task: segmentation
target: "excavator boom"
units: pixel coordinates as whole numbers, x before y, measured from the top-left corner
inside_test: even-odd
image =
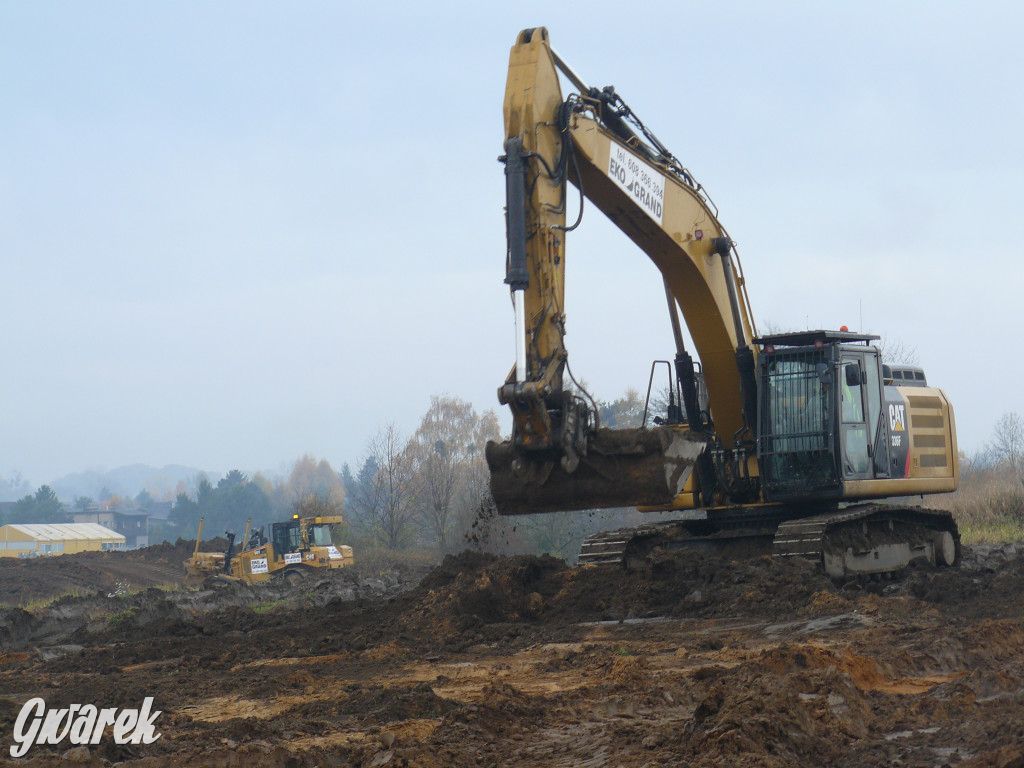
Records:
[[[730,446],[745,430],[743,392],[753,392],[752,321],[733,256],[732,243],[698,184],[649,131],[641,138],[631,126],[632,114],[611,89],[590,89],[551,49],[545,28],[522,31],[511,51],[504,106],[508,252],[507,277],[516,310],[517,361],[499,392],[499,401],[511,407],[514,423],[512,440],[487,446],[492,492],[500,513],[509,514],[637,505],[666,507],[694,505],[691,475],[710,438],[712,424]],[[689,423],[634,430],[603,430],[597,422],[596,409],[578,388],[567,387],[564,298],[566,234],[567,182],[571,182],[649,256],[664,276],[669,309],[677,328],[676,312],[681,308],[700,358],[709,397],[704,410],[697,401],[694,364],[677,332],[676,366],[692,385],[683,395]],[[558,78],[559,68],[580,91],[564,100]],[[737,366],[737,351],[747,360],[747,366]]]

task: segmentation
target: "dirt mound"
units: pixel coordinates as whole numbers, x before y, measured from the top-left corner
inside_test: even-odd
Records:
[[[416,585],[418,569],[398,569],[364,575],[368,570],[355,567],[325,572],[296,585],[276,580],[256,585],[232,584],[215,590],[149,589],[138,592],[96,592],[81,596],[65,595],[40,608],[0,608],[0,649],[16,650],[38,644],[85,643],[109,643],[128,644],[127,658],[145,662],[150,642],[172,637],[200,645],[207,640],[212,643],[226,632],[245,632],[293,619],[280,619],[281,614],[297,609],[317,612],[329,603],[360,603],[400,594]]]
[[[848,677],[832,665],[822,664],[814,649],[796,647],[769,652],[718,677],[682,729],[680,748],[688,758],[711,762],[731,763],[739,758],[761,755],[760,759],[746,763],[751,766],[832,765],[842,757],[849,740],[863,738],[868,734],[871,715],[867,699]]]
[[[1008,594],[1024,594],[1024,543],[999,545],[984,545],[966,550],[960,569],[927,569],[914,572],[889,590],[887,594],[906,594],[929,603],[956,607],[975,618],[1005,616],[1007,607],[1004,596]],[[1011,607],[1012,615],[1024,616],[1024,601],[1019,601]]]
[[[807,560],[777,560],[766,556],[747,561],[678,550],[654,554],[641,569],[630,570],[614,567],[571,568],[556,558],[528,556],[503,557],[472,552],[447,557],[443,563],[422,580],[418,589],[407,597],[411,602],[405,614],[406,622],[440,622],[452,631],[464,631],[476,626],[520,621],[561,625],[578,622],[631,620],[661,616],[724,616],[743,611],[765,616],[790,615],[808,612],[812,597],[839,592],[839,588]]]
[[[1020,600],[1024,550],[967,551],[960,570],[920,569],[898,580],[836,585],[802,561],[740,560],[682,552],[655,554],[636,570],[569,566],[551,557],[500,557],[469,552],[448,558],[418,583],[400,567],[344,570],[323,581],[292,588],[238,586],[221,592],[161,592],[62,598],[48,606],[0,613],[0,636],[17,639],[0,654],[0,743],[6,744],[21,704],[39,694],[53,707],[78,703],[130,707],[153,695],[163,737],[152,745],[116,745],[108,738],[89,749],[92,765],[311,765],[465,767],[483,765],[696,766],[887,765],[1015,766],[1024,734],[1024,613]],[[61,765],[66,744],[35,747],[28,765]]]
[[[175,544],[165,543],[141,549],[121,552],[88,552],[33,559],[0,558],[0,606],[27,606],[66,595],[83,596],[95,593],[124,593],[149,587],[180,584],[184,576],[183,562],[194,552],[194,541],[179,540]],[[217,542],[201,542],[201,551],[219,551]]]
[[[780,560],[765,556],[750,560],[739,560],[679,550],[652,555],[641,569],[628,571],[598,567],[586,567],[570,572],[563,590],[548,603],[547,609],[562,620],[625,620],[658,616],[725,616],[741,611],[751,611],[763,616],[786,615],[804,611],[811,595],[836,591],[837,587],[807,560]]]
[[[543,602],[561,589],[569,569],[563,561],[547,556],[540,557],[530,556],[503,557],[466,552],[461,555],[446,557],[442,564],[422,580],[415,596],[421,602],[421,609],[434,616],[472,623],[481,622],[488,623],[537,619],[543,608]]]

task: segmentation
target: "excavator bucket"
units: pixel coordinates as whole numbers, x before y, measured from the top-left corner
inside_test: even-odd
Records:
[[[515,449],[510,441],[486,444],[486,455],[491,477],[491,491],[499,515],[513,515],[634,506],[669,506],[682,490],[706,444],[704,440],[682,429],[670,427],[657,427],[650,429],[599,429],[590,436],[586,453],[573,473],[567,473],[556,457],[535,456]]]

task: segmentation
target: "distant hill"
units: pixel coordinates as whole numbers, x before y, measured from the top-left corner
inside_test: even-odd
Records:
[[[77,497],[85,496],[99,502],[105,488],[112,494],[133,498],[143,490],[147,490],[153,498],[159,500],[174,492],[179,482],[184,481],[191,489],[197,476],[204,471],[197,468],[178,465],[168,465],[161,468],[154,468],[140,463],[102,472],[93,470],[67,475],[53,481],[50,485],[61,500],[70,503]],[[206,472],[207,477],[216,484],[219,473]]]

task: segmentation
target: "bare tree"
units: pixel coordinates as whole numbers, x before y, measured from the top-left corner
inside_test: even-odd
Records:
[[[920,360],[916,347],[908,344],[896,337],[883,337],[877,344],[883,362],[890,365],[905,365],[916,366],[920,364]]]
[[[770,319],[763,319],[759,324],[758,330],[761,336],[777,335],[794,331],[795,329]]]
[[[334,471],[326,459],[318,460],[313,456],[306,454],[296,461],[289,476],[282,489],[286,496],[290,498],[293,504],[310,496],[327,497],[340,508],[344,500],[345,490],[338,473]]]
[[[344,504],[340,498],[329,493],[307,492],[292,504],[292,512],[303,518],[309,517],[338,516],[343,515]]]
[[[1007,412],[996,422],[992,440],[987,448],[997,462],[1007,462],[1011,471],[1016,473],[1024,468],[1024,420],[1017,412]]]
[[[370,452],[377,465],[377,471],[372,480],[373,494],[369,510],[374,522],[374,527],[382,544],[390,550],[400,549],[408,544],[412,530],[413,504],[413,462],[406,442],[393,424],[388,424],[370,443]]]
[[[570,562],[574,562],[578,554],[581,542],[584,537],[578,530],[581,521],[585,519],[581,513],[566,513],[560,512],[522,516],[515,521],[526,535],[538,554],[550,554]]]
[[[454,529],[468,507],[476,504],[480,470],[483,463],[483,449],[487,439],[497,437],[497,419],[490,411],[480,418],[470,403],[454,397],[434,395],[431,404],[408,448],[415,465],[417,495],[416,503],[425,528],[442,552],[448,552],[455,540]]]

